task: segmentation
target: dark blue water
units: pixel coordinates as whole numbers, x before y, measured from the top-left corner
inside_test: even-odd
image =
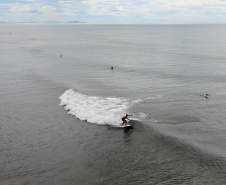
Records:
[[[0,57],[0,85],[1,103],[0,110],[1,168],[0,183],[5,184],[185,184],[225,184],[226,130],[225,122],[226,100],[225,65],[226,25],[66,25],[0,25]],[[134,129],[124,129],[120,128],[121,119],[126,113],[133,114],[131,123]],[[209,98],[204,97],[206,93],[210,94]]]

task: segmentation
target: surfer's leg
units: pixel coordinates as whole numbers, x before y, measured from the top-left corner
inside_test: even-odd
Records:
[[[126,125],[126,123],[127,123],[125,119],[122,119],[123,123],[122,122],[122,126]]]

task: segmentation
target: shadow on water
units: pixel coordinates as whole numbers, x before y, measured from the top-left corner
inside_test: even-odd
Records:
[[[128,127],[124,128],[123,132],[124,134],[124,141],[126,142],[130,142],[131,140],[131,135],[133,132],[133,127],[131,126],[132,127]]]
[[[130,127],[125,127],[123,131],[124,134],[127,135],[131,135],[133,131],[133,127],[132,126]]]

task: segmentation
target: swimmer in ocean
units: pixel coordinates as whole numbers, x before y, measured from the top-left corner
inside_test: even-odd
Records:
[[[208,95],[207,93],[205,96],[206,99],[210,97],[209,93]]]

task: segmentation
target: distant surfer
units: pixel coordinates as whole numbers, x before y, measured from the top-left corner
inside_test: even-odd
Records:
[[[208,95],[207,93],[205,96],[206,99],[210,97],[209,93]]]
[[[126,116],[122,117],[122,122],[123,120],[122,126],[125,126],[123,125],[127,126],[127,122],[126,119],[131,120],[127,117],[129,116],[133,116],[131,115],[126,114]]]
[[[113,70],[113,66],[111,66],[112,71]]]
[[[60,57],[62,58],[62,54]]]
[[[210,98],[210,94],[203,94],[205,95],[198,94],[201,96],[207,99]]]

